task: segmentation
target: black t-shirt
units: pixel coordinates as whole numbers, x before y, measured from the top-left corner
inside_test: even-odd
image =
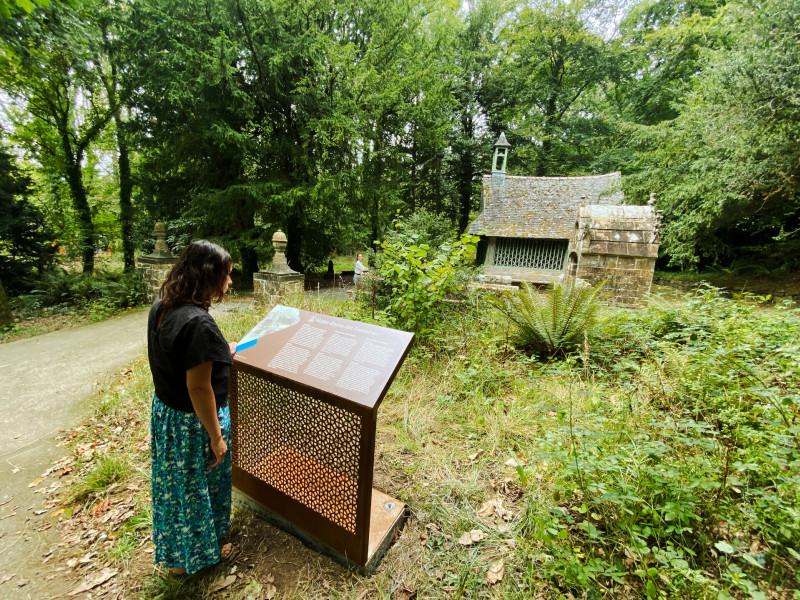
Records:
[[[162,402],[171,407],[186,412],[194,412],[186,383],[186,370],[208,361],[213,361],[211,380],[218,408],[227,404],[229,371],[232,360],[229,346],[214,320],[204,308],[190,304],[175,307],[163,316],[160,325],[156,328],[161,302],[156,299],[150,311],[148,321],[148,356],[156,394]]]

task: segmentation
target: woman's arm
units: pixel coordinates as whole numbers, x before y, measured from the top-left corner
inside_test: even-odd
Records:
[[[214,454],[215,460],[211,466],[215,466],[221,463],[227,451],[227,445],[223,437],[217,415],[215,395],[211,383],[212,361],[207,361],[186,371],[186,384],[194,410],[208,434],[211,441],[211,448]]]

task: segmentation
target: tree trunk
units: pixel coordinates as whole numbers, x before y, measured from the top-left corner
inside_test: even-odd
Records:
[[[123,255],[124,272],[132,272],[135,266],[134,245],[132,237],[133,230],[132,181],[127,140],[125,128],[125,124],[122,120],[118,111],[114,116],[117,134],[117,140],[119,156],[118,161],[120,188],[119,193],[120,215]]]
[[[94,268],[95,245],[93,221],[82,177],[81,162],[82,154],[76,154],[67,165],[68,177],[68,182],[75,210],[77,214],[81,240],[81,249],[83,269],[83,273],[92,273]]]
[[[474,171],[474,157],[472,149],[472,145],[474,132],[474,125],[472,116],[465,112],[461,117],[463,140],[463,147],[459,161],[459,176],[458,180],[459,202],[459,233],[463,233],[467,229],[469,222],[469,218],[472,206],[472,194]]]
[[[286,234],[288,239],[286,255],[288,264],[294,270],[298,272],[303,272],[303,267],[301,261],[301,253],[304,231],[303,209],[302,200],[295,205],[294,209],[290,215],[287,224],[287,229]]]
[[[256,251],[250,246],[244,243],[239,243],[239,251],[242,267],[242,279],[245,285],[248,289],[252,286],[253,274],[259,270]]]
[[[535,176],[545,176],[550,174],[549,171],[550,155],[552,151],[552,140],[551,135],[556,123],[557,117],[556,113],[557,109],[557,94],[554,92],[549,95],[547,101],[542,125],[543,135],[541,149],[538,156],[535,172]]]

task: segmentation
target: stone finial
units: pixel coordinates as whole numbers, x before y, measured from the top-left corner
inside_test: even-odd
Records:
[[[166,224],[163,222],[156,222],[152,233],[155,239],[155,246],[153,254],[150,256],[156,256],[164,258],[172,258],[173,256],[166,242],[167,232]]]
[[[292,274],[296,272],[291,269],[288,264],[285,253],[287,248],[288,242],[287,236],[280,229],[273,234],[272,241],[274,252],[271,265],[267,272],[279,274]]]

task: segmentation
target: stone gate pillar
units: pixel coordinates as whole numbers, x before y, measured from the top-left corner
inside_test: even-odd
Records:
[[[173,266],[177,261],[177,257],[173,256],[166,242],[167,231],[165,222],[157,222],[154,227],[153,233],[155,240],[155,247],[153,253],[137,258],[137,269],[142,276],[147,287],[149,301],[153,302],[158,295],[162,285]]]
[[[271,266],[261,270],[253,275],[253,288],[255,297],[258,302],[271,306],[278,303],[289,295],[302,293],[304,290],[305,276],[292,270],[288,265],[285,253],[287,245],[287,236],[280,229],[274,233],[272,240],[274,252]]]

